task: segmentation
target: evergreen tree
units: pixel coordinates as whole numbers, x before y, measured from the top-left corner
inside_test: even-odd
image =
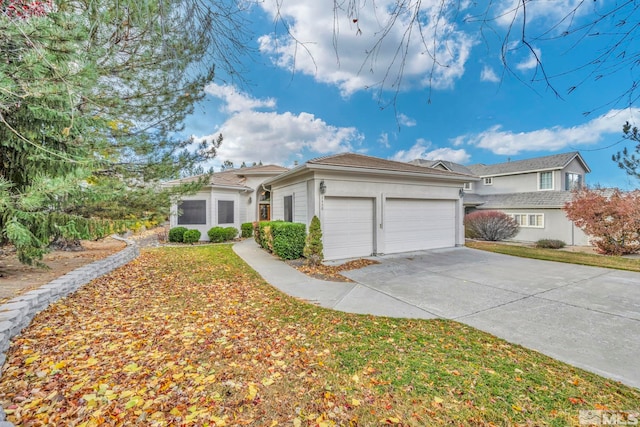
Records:
[[[213,78],[214,65],[233,73],[237,55],[243,51],[243,27],[233,1],[205,4],[196,0],[124,0],[117,2],[103,2],[0,0],[0,243],[9,241],[16,246],[21,261],[29,263],[41,257],[47,245],[58,237],[73,239],[100,237],[139,221],[157,221],[166,217],[172,197],[196,190],[206,177],[199,182],[167,189],[160,188],[161,180],[179,177],[181,172],[213,156],[223,139],[199,143],[176,139],[173,135],[182,128],[182,121],[204,95],[201,88]]]

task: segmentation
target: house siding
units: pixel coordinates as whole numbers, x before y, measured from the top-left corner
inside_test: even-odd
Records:
[[[566,216],[562,209],[547,209],[535,208],[533,209],[521,208],[515,209],[500,209],[500,211],[509,214],[544,214],[544,228],[526,227],[520,227],[518,234],[511,240],[525,242],[535,242],[541,239],[551,239],[562,240],[566,245],[585,246],[590,244],[588,237],[582,230],[573,224]]]
[[[308,224],[309,222],[307,212],[308,212],[307,203],[307,185],[306,181],[287,184],[282,186],[272,187],[272,220],[284,220],[284,197],[289,196],[293,196],[293,222],[298,222]]]

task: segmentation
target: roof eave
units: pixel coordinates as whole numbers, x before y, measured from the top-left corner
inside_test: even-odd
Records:
[[[479,179],[472,176],[450,172],[450,174],[436,174],[419,172],[403,171],[398,171],[394,170],[373,168],[350,166],[315,164],[307,164],[308,170],[327,170],[343,172],[355,172],[393,176],[402,176],[413,177],[430,178],[440,180],[450,180],[463,182],[479,181]]]

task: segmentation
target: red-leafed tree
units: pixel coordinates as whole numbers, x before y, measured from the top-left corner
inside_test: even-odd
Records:
[[[622,192],[617,189],[612,190],[592,189],[585,188],[576,192],[573,200],[565,205],[564,209],[568,218],[589,235],[593,244],[597,247],[600,253],[614,255],[621,255],[640,252],[640,190],[629,192]]]
[[[0,12],[11,18],[27,19],[27,18],[46,15],[51,10],[52,4],[52,0],[41,1],[43,0],[35,0],[31,1],[27,0],[0,0]]]

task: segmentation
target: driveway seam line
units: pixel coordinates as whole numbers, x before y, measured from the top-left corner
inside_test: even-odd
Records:
[[[419,309],[419,310],[441,319],[444,319],[444,317],[426,310],[421,307],[417,306],[410,302],[404,300],[395,296],[372,287],[354,280],[354,282],[366,288],[395,300]],[[354,288],[349,292],[345,296],[351,293],[356,288]]]

